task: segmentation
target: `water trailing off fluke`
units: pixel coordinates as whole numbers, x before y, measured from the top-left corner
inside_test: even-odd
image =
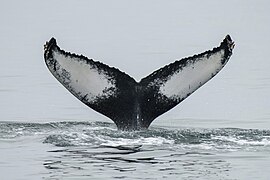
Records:
[[[130,130],[147,129],[154,119],[176,106],[204,84],[215,76],[226,64],[232,54],[234,43],[228,34],[218,47],[212,49],[196,55],[178,60],[155,71],[146,77],[137,82],[131,77],[118,69],[109,66],[84,56],[66,52],[58,46],[54,37],[44,45],[44,56],[46,65],[55,78],[77,98],[89,107],[113,120],[119,129],[124,130]]]

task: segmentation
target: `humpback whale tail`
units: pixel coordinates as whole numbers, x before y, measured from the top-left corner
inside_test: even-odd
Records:
[[[216,75],[225,65],[228,61],[231,55],[234,47],[234,43],[228,34],[218,47],[200,54],[178,60],[155,71],[146,77],[137,82],[131,77],[123,72],[115,68],[93,60],[81,55],[77,55],[72,53],[66,52],[58,47],[55,39],[53,38],[44,45],[44,56],[47,67],[56,79],[76,97],[89,107],[113,120],[119,129],[126,130],[135,130],[144,128],[148,128],[152,121],[160,115],[166,112],[181,102],[196,90]]]

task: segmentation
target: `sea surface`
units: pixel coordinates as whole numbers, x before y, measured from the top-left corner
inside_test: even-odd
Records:
[[[270,0],[222,1],[208,0],[202,1],[194,0],[184,1],[142,0],[130,1],[122,0],[56,1],[50,0],[37,2],[33,0],[21,1],[12,0],[2,2],[0,8],[0,54],[0,179],[7,180],[103,179],[171,179],[250,180],[257,179],[268,180],[270,176],[270,61],[269,57],[270,27]],[[55,37],[60,47],[64,50],[89,57],[124,71],[138,81],[155,70],[178,59],[200,53],[218,46],[227,34],[230,34],[236,45],[230,60],[221,72],[179,105],[156,119],[147,131],[118,131],[112,121],[85,106],[58,83],[48,70],[43,60],[43,46],[51,37]]]
[[[270,130],[265,130],[230,128],[219,128],[215,129],[199,128],[179,128],[175,129],[160,127],[154,127],[144,131],[126,132],[118,131],[114,124],[101,122],[90,123],[88,122],[68,122],[42,123],[22,123],[0,122],[1,131],[0,135],[1,141],[1,170],[5,175],[5,179],[239,179],[266,179],[269,175],[267,171],[270,164]]]

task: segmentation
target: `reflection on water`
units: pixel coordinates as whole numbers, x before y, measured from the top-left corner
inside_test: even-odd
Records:
[[[147,179],[168,178],[168,177],[173,178],[181,177],[182,179],[189,178],[198,178],[202,176],[207,177],[226,177],[228,172],[230,169],[230,164],[224,160],[216,159],[214,154],[203,152],[195,152],[183,151],[179,152],[174,150],[157,149],[134,147],[135,148],[129,147],[128,148],[122,147],[108,147],[90,148],[92,147],[84,148],[73,148],[61,149],[51,151],[53,157],[44,161],[44,166],[51,172],[53,172],[51,177],[69,177],[71,176],[76,177],[86,176],[95,178],[99,177],[108,178],[113,178],[126,177],[138,179],[144,179],[148,177]]]
[[[44,179],[60,179],[64,178],[79,179],[87,178],[116,179],[122,178],[139,179],[154,179],[169,178],[194,179],[204,177],[204,179],[233,179],[229,176],[234,170],[232,165],[227,156],[241,152],[240,158],[244,153],[251,153],[250,157],[254,156],[254,152],[259,158],[260,152],[269,151],[270,145],[270,131],[266,130],[228,128],[220,129],[198,129],[186,128],[175,130],[176,129],[152,128],[149,130],[128,132],[124,131],[118,131],[114,124],[99,122],[94,123],[82,122],[69,122],[47,123],[43,124],[35,123],[16,123],[0,122],[0,140],[4,141],[20,139],[26,139],[29,137],[39,137],[39,143],[49,146],[43,157],[42,163],[45,170]]]

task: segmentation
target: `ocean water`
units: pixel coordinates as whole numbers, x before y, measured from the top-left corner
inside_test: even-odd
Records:
[[[270,141],[270,130],[226,128],[215,129],[197,128],[181,128],[173,129],[169,128],[153,127],[146,131],[128,132],[118,131],[114,124],[101,122],[90,123],[88,122],[70,122],[38,123],[22,123],[0,122],[1,131],[0,135],[1,141],[1,171],[4,172],[6,179],[239,179],[259,179],[268,177]]]
[[[269,179],[270,155],[270,64],[268,52],[270,39],[270,23],[269,0],[250,1],[236,1],[230,0],[222,2],[211,0],[202,1],[192,0],[186,2],[174,0],[170,1],[153,0],[141,1],[108,0],[72,1],[17,1],[4,1],[0,8],[0,18],[1,22],[0,35],[1,64],[0,69],[0,169],[1,179],[13,180],[60,179],[234,179]],[[179,105],[156,119],[148,130],[130,132],[118,131],[112,121],[83,105],[57,82],[48,71],[43,60],[43,44],[54,36],[60,47],[68,51],[84,55],[118,68],[138,80],[157,69],[178,59],[205,51],[219,45],[226,34],[230,34],[236,45],[230,60],[223,70],[214,78]]]

